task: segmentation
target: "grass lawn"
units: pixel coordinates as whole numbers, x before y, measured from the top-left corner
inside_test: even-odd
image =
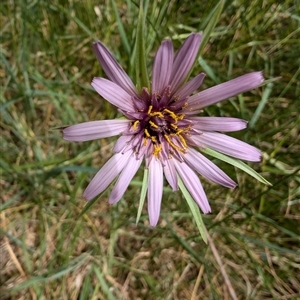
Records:
[[[268,84],[207,108],[202,114],[208,116],[227,116],[245,119],[249,122],[246,130],[230,134],[262,150],[262,162],[248,164],[273,184],[268,187],[240,170],[217,159],[210,158],[238,183],[238,187],[231,190],[201,179],[212,208],[212,214],[202,216],[209,235],[208,244],[204,243],[184,197],[165,184],[159,224],[154,228],[149,226],[146,203],[138,224],[136,220],[143,177],[142,167],[117,205],[111,206],[107,203],[110,186],[83,215],[79,215],[86,203],[81,195],[95,173],[111,156],[115,138],[79,143],[65,141],[57,128],[86,121],[111,119],[121,116],[116,108],[99,96],[90,85],[93,77],[106,77],[93,52],[92,42],[99,39],[109,48],[132,79],[136,79],[134,51],[138,14],[138,6],[135,1],[103,0],[52,0],[12,0],[1,2],[0,101],[1,154],[0,159],[1,181],[0,219],[1,223],[0,254],[0,296],[2,300],[41,299],[122,299],[126,300],[137,299],[300,299],[300,116],[300,7],[298,1],[285,0],[226,1],[216,26],[196,63],[192,77],[203,71],[207,74],[200,91],[252,71],[262,71]],[[147,61],[147,69],[151,72],[155,53],[164,38],[171,38],[176,50],[191,32],[206,30],[218,1],[178,1],[154,0],[143,2],[148,6],[145,32]]]

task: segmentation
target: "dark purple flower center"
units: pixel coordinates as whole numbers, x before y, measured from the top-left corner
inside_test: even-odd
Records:
[[[159,156],[162,151],[167,150],[165,148],[169,149],[167,154],[173,154],[174,152],[186,152],[188,146],[186,141],[186,137],[192,128],[192,123],[184,119],[185,115],[181,111],[182,107],[186,106],[186,102],[179,99],[174,99],[171,95],[169,87],[167,87],[162,95],[155,93],[150,95],[147,90],[143,90],[141,98],[133,102],[136,103],[136,111],[134,114],[130,114],[133,120],[131,124],[132,131],[134,135],[143,135],[142,143],[145,147],[150,141],[153,145],[153,155]],[[177,105],[180,101],[181,105]]]

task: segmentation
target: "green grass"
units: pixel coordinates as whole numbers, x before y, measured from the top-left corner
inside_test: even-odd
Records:
[[[108,190],[82,217],[80,213],[85,204],[82,193],[95,172],[110,157],[114,139],[77,144],[64,141],[56,127],[91,120],[114,118],[119,113],[91,89],[90,82],[94,76],[105,76],[92,51],[91,43],[96,39],[103,41],[112,51],[131,77],[135,76],[135,63],[132,59],[138,12],[137,5],[131,1],[29,1],[1,1],[1,64],[0,68],[1,88],[0,120],[1,134],[1,200],[0,204],[1,234],[0,247],[1,299],[226,299],[300,299],[300,235],[299,231],[300,203],[299,143],[300,129],[299,109],[300,105],[300,10],[297,1],[227,1],[219,21],[202,53],[192,75],[205,71],[207,75],[202,89],[252,71],[263,70],[266,79],[281,78],[258,89],[208,108],[204,113],[208,115],[241,117],[249,121],[249,128],[235,135],[263,150],[263,162],[250,165],[274,185],[269,188],[243,172],[220,161],[213,160],[240,184],[234,192],[202,180],[214,213],[202,217],[210,235],[208,246],[202,241],[186,202],[180,192],[174,194],[166,185],[160,221],[156,228],[149,228],[146,206],[143,211],[139,223],[135,225],[143,173],[141,169],[118,205],[110,207],[107,203]],[[147,19],[147,66],[150,71],[154,54],[163,38],[171,37],[177,49],[189,32],[205,30],[217,1],[156,1],[149,3]]]

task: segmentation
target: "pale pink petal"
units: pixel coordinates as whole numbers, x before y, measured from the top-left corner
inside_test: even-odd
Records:
[[[120,152],[122,151],[131,144],[130,141],[132,140],[132,136],[124,135],[123,135],[119,137],[114,146],[113,151],[114,152]]]
[[[112,104],[125,111],[134,111],[133,103],[132,102],[132,97],[122,88],[113,82],[103,78],[94,78],[91,84],[96,91],[104,98]]]
[[[172,70],[173,60],[173,46],[171,41],[169,40],[165,40],[167,41],[163,41],[160,47],[157,52],[154,62],[152,77],[152,93],[156,93],[160,95],[162,94],[166,86],[168,85]]]
[[[148,190],[148,210],[150,225],[154,227],[155,226],[156,226],[159,218],[160,212],[161,204],[163,189],[163,170],[161,162],[156,157],[152,157],[152,158],[149,164]]]
[[[256,148],[246,143],[232,137],[228,136],[224,134],[212,132],[204,132],[199,135],[193,135],[190,137],[200,148],[207,147],[236,158],[248,161],[260,161],[261,156],[261,152]]]
[[[190,97],[188,101],[188,105],[187,110],[195,110],[203,108],[210,105],[214,104],[223,100],[258,87],[264,80],[262,72],[252,72],[236,78],[232,80],[226,82],[210,88],[203,91]]]
[[[184,157],[185,160],[190,167],[206,178],[211,181],[229,188],[233,188],[237,185],[232,179],[213,163],[208,159],[197,151],[191,148],[190,148]]]
[[[92,140],[109,137],[113,136],[118,135],[127,130],[130,122],[129,120],[121,119],[117,119],[113,120],[92,121],[78,124],[66,127],[62,130],[64,139],[70,141],[75,141],[79,142]]]
[[[193,128],[202,131],[212,131],[229,132],[238,131],[243,129],[247,127],[247,121],[240,119],[236,118],[224,117],[191,117],[187,119],[194,121],[193,122]]]
[[[122,197],[127,189],[132,179],[136,173],[140,166],[143,159],[136,160],[136,156],[131,156],[128,160],[127,164],[124,168],[119,177],[111,193],[109,198],[109,202],[110,204],[114,204],[118,202]]]
[[[128,162],[129,156],[133,155],[132,151],[129,151],[124,154],[118,153],[111,157],[106,163],[98,172],[94,177],[82,195],[88,200],[92,199],[104,191],[110,184],[115,178],[123,169]]]
[[[204,191],[201,183],[198,177],[194,171],[185,163],[174,160],[175,166],[178,173],[184,184],[195,201],[201,209],[205,214],[211,212],[211,209],[208,200]]]
[[[191,69],[198,53],[198,52],[202,37],[202,34],[198,33],[192,33],[185,41],[184,43],[178,51],[176,55],[174,60],[170,83],[171,89],[174,93],[178,87],[180,87],[184,80],[185,80]]]
[[[138,96],[138,93],[136,88],[129,77],[120,65],[115,59],[111,53],[106,47],[105,45],[98,41],[98,42],[93,43],[93,45],[94,51],[104,71],[110,80],[112,81],[121,87],[129,94],[132,96]]]
[[[165,159],[164,161],[164,165],[163,169],[166,179],[174,191],[178,190],[178,182],[177,173],[174,164],[173,158],[169,159]]]
[[[206,75],[205,73],[200,73],[200,74],[190,80],[181,87],[174,93],[173,98],[184,99],[189,96],[198,89],[201,85]]]

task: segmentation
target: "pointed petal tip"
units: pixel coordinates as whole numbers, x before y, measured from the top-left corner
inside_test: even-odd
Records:
[[[96,56],[103,70],[109,79],[124,89],[128,93],[132,96],[138,96],[138,92],[135,86],[129,77],[121,66],[114,57],[108,48],[100,41],[93,42],[93,49]]]
[[[159,219],[155,220],[150,220],[149,224],[150,222],[150,227],[154,227],[153,228],[157,226],[158,220]]]
[[[193,32],[188,36],[190,37],[191,36],[195,37],[202,38],[203,34],[202,30],[201,32]]]
[[[173,45],[171,41],[172,40],[164,40],[161,44],[156,54],[154,61],[152,75],[152,92],[156,92],[160,94],[164,92],[163,91],[167,85],[168,85],[172,70],[173,60],[174,55],[173,54]]]
[[[202,35],[198,33],[191,33],[184,42],[180,48],[177,52],[174,58],[173,66],[170,81],[171,90],[174,92],[178,89],[186,78],[192,67],[198,53],[199,48],[201,43]]]
[[[83,196],[84,200],[87,202],[88,202],[94,198],[89,197],[91,196],[87,194],[86,190],[85,190],[82,196]]]
[[[263,71],[259,71],[257,72],[256,72],[251,73],[257,77],[257,81],[260,83],[258,85],[262,84],[264,81],[265,80],[263,75]]]

